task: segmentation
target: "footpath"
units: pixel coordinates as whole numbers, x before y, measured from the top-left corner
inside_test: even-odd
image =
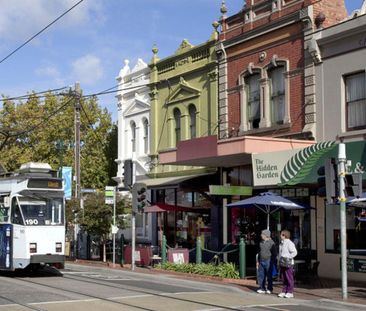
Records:
[[[316,279],[310,284],[302,284],[300,283],[295,285],[295,298],[305,300],[325,300],[343,302],[342,295],[341,282],[337,280],[323,279]],[[182,273],[163,270],[157,268],[145,267],[136,267],[135,271],[140,273],[155,274],[162,274],[171,275],[177,278],[194,280],[196,281],[211,282],[221,284],[229,284],[240,288],[245,291],[255,292],[258,288],[255,277],[243,279],[226,279],[193,274]],[[366,283],[357,283],[349,282],[348,291],[348,298],[347,303],[352,303],[366,306]],[[74,261],[69,261],[70,264],[74,263],[80,265],[100,267],[106,267],[119,270],[131,271],[131,265],[124,265],[122,268],[118,263],[113,267],[113,263],[105,263],[97,261],[78,260]],[[275,281],[273,295],[280,293],[282,287],[281,282]]]

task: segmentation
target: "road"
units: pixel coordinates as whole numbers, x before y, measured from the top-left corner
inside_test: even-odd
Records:
[[[147,274],[69,264],[65,270],[60,271],[48,269],[36,274],[8,273],[0,275],[0,310],[46,310],[52,311],[65,310],[78,311],[85,310],[89,311],[100,310],[137,310],[186,311],[193,310],[208,311],[231,310],[262,311],[278,310],[286,311],[361,310],[366,310],[366,307],[350,306],[329,301],[305,301],[293,299],[287,300],[278,298],[274,295],[261,295],[250,292],[246,292],[237,287],[233,286],[178,279],[171,276],[156,274]]]

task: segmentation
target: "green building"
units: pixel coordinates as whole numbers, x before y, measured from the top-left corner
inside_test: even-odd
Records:
[[[218,41],[218,23],[214,23],[215,30],[207,42],[194,46],[185,39],[173,55],[159,60],[157,47],[153,47],[153,57],[150,64],[151,73],[150,82],[151,87],[150,144],[150,171],[148,175],[147,185],[151,190],[151,201],[154,208],[158,206],[161,210],[151,210],[152,213],[163,210],[166,213],[159,213],[154,226],[158,230],[157,239],[161,240],[162,234],[166,235],[169,244],[179,244],[186,247],[192,246],[198,235],[205,241],[209,241],[211,232],[211,208],[213,203],[207,195],[209,182],[214,181],[217,175],[215,167],[191,166],[186,163],[180,166],[179,157],[188,158],[193,146],[197,145],[201,139],[213,139],[216,147],[218,128],[218,77],[215,47]],[[203,142],[202,153],[206,150]],[[167,162],[165,157],[171,157]],[[161,164],[165,162],[170,164]],[[154,244],[159,242],[155,240]]]

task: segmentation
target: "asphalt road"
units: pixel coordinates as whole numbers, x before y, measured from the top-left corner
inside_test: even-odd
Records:
[[[273,295],[261,295],[249,292],[245,292],[236,287],[188,280],[177,279],[171,276],[151,274],[134,273],[127,271],[113,270],[106,268],[87,267],[73,264],[68,265],[66,269],[59,272],[53,269],[47,269],[35,274],[13,273],[0,273],[0,310],[47,310],[51,311],[66,310],[74,311],[85,310],[89,311],[100,310],[157,310],[161,311],[198,310],[202,311],[235,310],[260,311],[276,310],[287,311],[358,310],[366,310],[366,307],[349,305],[327,301],[303,301],[295,299],[281,299]]]

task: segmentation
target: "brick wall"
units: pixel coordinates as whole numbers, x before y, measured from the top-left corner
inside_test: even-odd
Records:
[[[240,93],[238,88],[240,76],[243,72],[247,70],[249,63],[253,62],[255,66],[262,67],[269,63],[275,53],[279,59],[285,59],[289,61],[290,83],[290,116],[293,124],[287,133],[301,132],[304,124],[304,116],[302,112],[302,108],[304,101],[304,87],[303,76],[304,58],[303,45],[302,26],[300,23],[270,33],[270,34],[262,36],[243,44],[237,45],[227,50],[228,62],[228,112],[229,130],[238,129],[240,125]],[[262,63],[259,59],[259,53],[264,51],[268,54],[266,58]],[[284,35],[290,36],[284,39]],[[281,38],[276,40],[272,38]]]
[[[314,19],[322,12],[326,17],[323,27],[328,27],[344,20],[348,16],[344,1],[345,0],[306,0],[302,1],[289,1],[287,5],[283,6],[281,10],[272,12],[270,11],[261,18],[257,18],[250,22],[244,23],[245,17],[244,11],[237,14],[226,19],[225,34],[221,36],[221,39],[229,39],[237,36],[241,34],[260,27],[283,17],[294,13],[309,5],[313,5],[314,11]],[[271,2],[271,0],[256,0],[254,4],[262,2]],[[251,8],[250,2],[248,2],[247,8]]]
[[[347,10],[345,6],[344,0],[323,0],[319,1],[313,0],[308,0],[308,2],[313,4],[314,10],[314,18],[316,18],[317,17],[319,13],[323,13],[326,17],[325,21],[323,25],[324,28],[331,26],[340,22],[346,19],[348,15]]]

